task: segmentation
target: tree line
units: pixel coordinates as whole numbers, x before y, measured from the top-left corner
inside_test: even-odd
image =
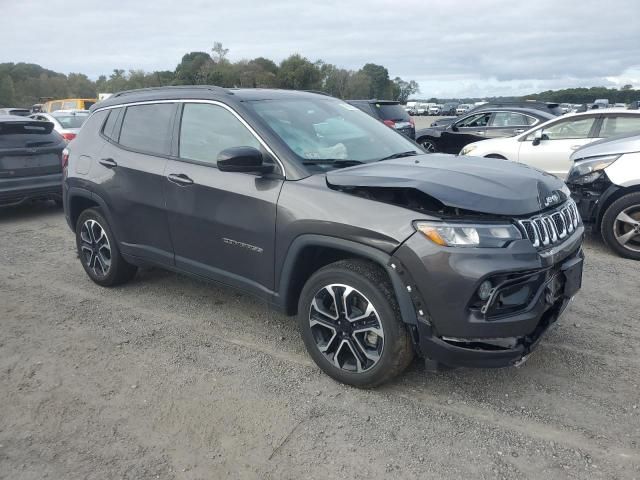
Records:
[[[233,62],[227,58],[229,50],[217,41],[210,52],[192,52],[185,54],[174,70],[147,72],[135,69],[131,70],[115,69],[109,76],[101,75],[95,82],[83,73],[71,73],[67,75],[49,70],[35,64],[19,63],[0,63],[0,106],[16,106],[27,107],[51,98],[95,98],[98,93],[113,93],[124,90],[172,85],[210,84],[223,87],[278,88],[321,91],[339,98],[372,98],[396,100],[404,102],[412,95],[420,91],[415,81],[406,81],[396,76],[392,80],[386,67],[369,62],[357,71],[345,69],[321,60],[313,62],[299,54],[294,54],[278,63],[263,57]]]

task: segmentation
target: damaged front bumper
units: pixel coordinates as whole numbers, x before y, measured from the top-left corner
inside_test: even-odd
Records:
[[[502,367],[516,365],[522,362],[536,346],[543,335],[557,320],[581,286],[583,255],[581,245],[584,229],[580,226],[569,239],[548,255],[542,255],[527,242],[517,242],[505,249],[448,249],[435,247],[419,237],[411,238],[395,253],[399,263],[405,266],[419,264],[424,268],[408,268],[404,280],[413,284],[412,297],[417,314],[413,327],[415,347],[423,357],[434,364],[452,367]],[[489,278],[494,286],[488,299],[480,300],[477,293],[480,285]]]

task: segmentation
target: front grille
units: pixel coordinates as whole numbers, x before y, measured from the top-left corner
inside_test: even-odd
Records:
[[[554,211],[518,221],[527,238],[532,242],[533,246],[539,249],[545,249],[561,242],[567,237],[573,233],[581,222],[580,217],[575,202],[570,199],[561,207]]]

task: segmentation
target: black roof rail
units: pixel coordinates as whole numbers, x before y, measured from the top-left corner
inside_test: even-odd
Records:
[[[132,94],[137,94],[145,92],[163,91],[170,90],[191,90],[196,89],[203,90],[207,90],[226,93],[230,95],[234,93],[225,88],[213,85],[177,85],[175,86],[170,86],[148,87],[139,89],[127,90],[122,91],[115,93],[110,97],[121,97],[126,96]]]

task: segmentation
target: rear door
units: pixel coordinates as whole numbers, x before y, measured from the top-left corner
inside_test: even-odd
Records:
[[[62,138],[54,131],[52,123],[35,120],[25,119],[25,121],[0,122],[0,185],[5,180],[18,178],[61,174],[61,154],[64,144]]]
[[[598,138],[607,138],[618,135],[640,133],[640,114],[624,113],[605,113],[598,127],[598,130],[595,135]]]
[[[483,113],[472,114],[456,122],[449,126],[441,133],[441,137],[438,141],[438,148],[445,153],[457,154],[467,144],[485,139],[486,128],[492,116],[492,112],[481,112]]]
[[[536,123],[537,119],[531,116],[519,112],[499,111],[493,114],[485,131],[485,138],[497,138],[513,136],[522,133],[530,128],[534,124]]]
[[[106,141],[92,169],[92,174],[98,183],[97,192],[107,203],[113,218],[117,218],[116,235],[124,253],[169,265],[173,265],[173,250],[169,235],[163,190],[165,169],[171,146],[171,136],[177,107],[175,103],[153,103],[117,108],[111,110],[101,133]]]
[[[521,141],[518,156],[518,161],[551,173],[561,178],[565,178],[571,166],[570,155],[578,148],[597,139],[595,132],[596,122],[599,116],[593,115],[586,116],[562,118],[555,122],[544,127],[542,140],[538,144],[534,141],[536,129]]]

